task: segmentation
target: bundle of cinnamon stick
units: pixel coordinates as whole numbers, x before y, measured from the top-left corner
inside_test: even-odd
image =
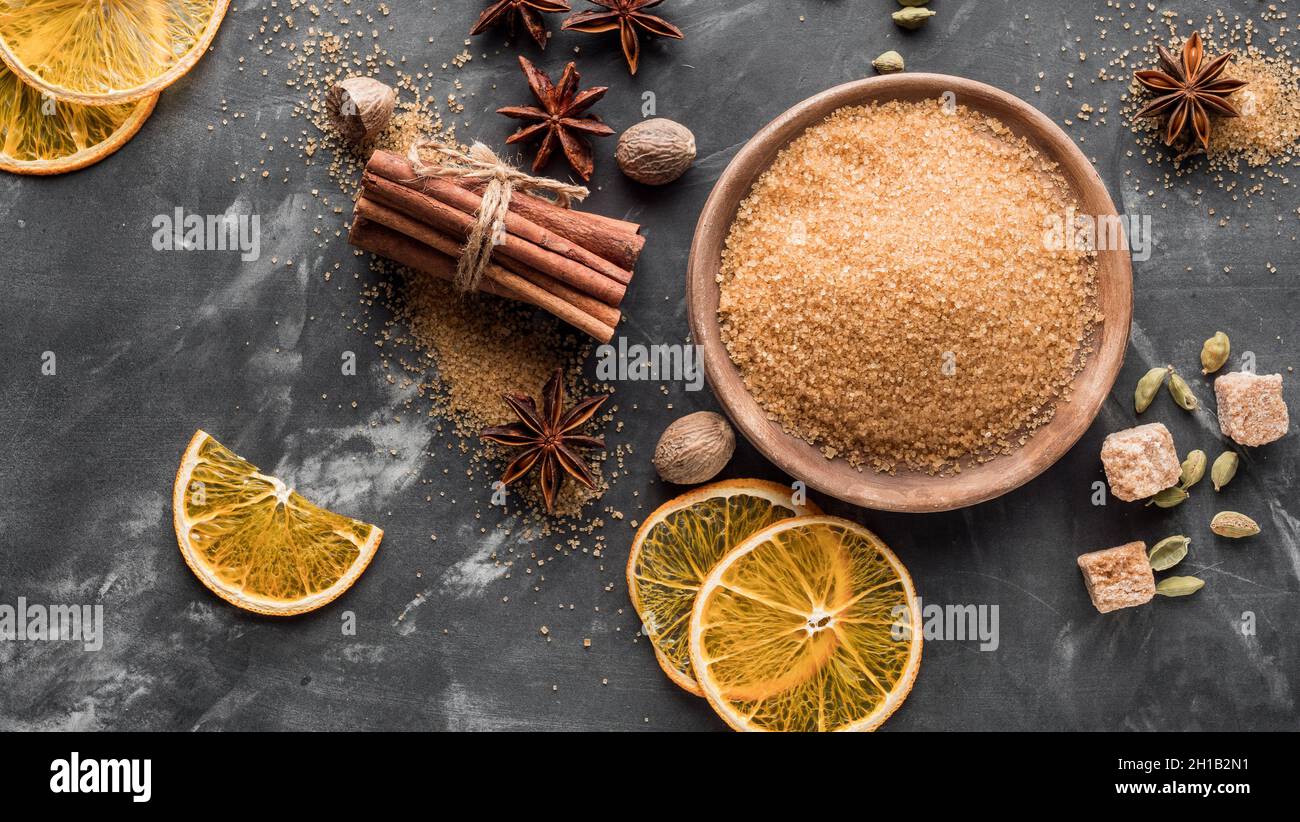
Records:
[[[603,343],[610,341],[620,317],[619,308],[644,243],[637,224],[559,206],[545,199],[516,191],[480,283],[480,290],[538,306]],[[460,252],[473,228],[482,198],[482,185],[451,177],[419,177],[408,160],[391,152],[375,151],[365,168],[350,235],[350,244],[426,274],[454,281]]]

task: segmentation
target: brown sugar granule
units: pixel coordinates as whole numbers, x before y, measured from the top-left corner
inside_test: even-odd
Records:
[[[1059,248],[1045,237],[1051,219],[1072,220],[1076,201],[1056,167],[999,122],[959,106],[946,109],[938,100],[842,108],[786,146],[740,207],[723,252],[719,313],[724,342],[757,401],[785,430],[858,467],[946,472],[1014,450],[1053,415],[1055,402],[1068,398],[1068,385],[1084,364],[1091,332],[1098,321],[1095,254],[1078,246]]]

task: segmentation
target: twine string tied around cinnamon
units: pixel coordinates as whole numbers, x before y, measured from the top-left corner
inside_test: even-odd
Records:
[[[412,143],[408,152],[408,159],[417,177],[447,177],[469,182],[486,182],[475,222],[458,261],[455,282],[457,289],[463,292],[477,291],[490,260],[493,248],[506,240],[505,220],[514,191],[519,191],[553,200],[557,206],[568,208],[573,201],[581,201],[589,195],[588,189],[547,178],[528,175],[502,160],[485,144],[476,141],[465,153],[456,147],[429,140]],[[441,162],[426,163],[421,153],[425,148],[440,156]]]

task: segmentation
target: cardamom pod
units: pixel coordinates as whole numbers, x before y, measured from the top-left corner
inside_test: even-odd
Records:
[[[1177,535],[1168,537],[1156,543],[1149,551],[1148,558],[1152,569],[1156,571],[1164,571],[1175,566],[1187,556],[1190,540],[1187,536]]]
[[[1163,384],[1167,375],[1172,371],[1172,366],[1152,368],[1139,380],[1135,393],[1135,405],[1136,413],[1141,414],[1149,407]]]
[[[935,11],[919,7],[908,7],[895,12],[891,16],[894,22],[901,27],[912,30],[918,29],[927,22],[929,18],[935,15]]]
[[[1211,469],[1211,479],[1216,492],[1228,484],[1235,475],[1238,467],[1239,457],[1235,451],[1226,451],[1216,459]]]
[[[1196,577],[1188,576],[1177,576],[1166,578],[1156,585],[1156,594],[1172,597],[1190,595],[1200,590],[1205,585],[1204,581]]]
[[[1203,478],[1206,469],[1208,458],[1204,451],[1198,449],[1190,452],[1182,463],[1179,486],[1184,490],[1188,490]]]
[[[1198,401],[1188,384],[1176,371],[1171,371],[1168,385],[1170,394],[1178,405],[1185,410],[1190,411],[1195,410],[1198,405]]]
[[[872,65],[877,72],[884,74],[902,72],[905,68],[904,58],[897,51],[888,51],[878,56],[872,61]]]
[[[1147,501],[1147,506],[1154,504],[1161,508],[1171,508],[1176,506],[1187,500],[1189,496],[1186,490],[1177,486],[1162,490]]]
[[[1221,369],[1230,357],[1230,341],[1227,335],[1220,331],[1204,342],[1200,357],[1203,368],[1202,373],[1207,375]]]
[[[1215,515],[1210,524],[1211,531],[1220,536],[1236,539],[1251,536],[1258,534],[1261,530],[1258,524],[1248,516],[1236,512],[1224,511]]]

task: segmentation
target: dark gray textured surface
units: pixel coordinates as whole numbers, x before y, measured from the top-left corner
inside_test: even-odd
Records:
[[[721,729],[710,709],[663,678],[628,606],[622,572],[632,529],[613,522],[604,558],[557,555],[533,576],[494,567],[473,506],[424,499],[486,493],[457,482],[464,466],[415,414],[392,423],[405,395],[385,381],[366,339],[348,327],[367,268],[338,241],[322,249],[308,236],[319,209],[308,191],[333,188],[320,167],[306,169],[290,150],[267,156],[259,134],[296,136],[307,124],[288,116],[298,94],[284,85],[286,53],[259,55],[254,43],[304,38],[305,11],[296,31],[255,35],[271,4],[240,3],[230,14],[213,53],[166,95],[140,135],[115,157],[85,172],[47,181],[0,176],[0,245],[7,251],[0,329],[0,602],[102,602],[109,623],[103,651],[88,654],[73,644],[0,644],[0,727],[50,729]],[[1073,127],[1123,210],[1153,214],[1157,244],[1152,260],[1136,264],[1134,339],[1118,387],[1084,440],[1051,471],[1002,499],[952,514],[904,517],[826,505],[877,530],[905,560],[926,602],[998,605],[1000,648],[981,653],[973,642],[928,642],[915,691],[888,729],[1296,729],[1300,665],[1300,507],[1297,435],[1250,453],[1222,505],[1255,516],[1265,534],[1237,544],[1214,538],[1205,526],[1220,500],[1205,486],[1174,512],[1090,500],[1102,437],[1133,422],[1130,387],[1151,364],[1174,360],[1190,371],[1202,339],[1221,328],[1269,374],[1296,364],[1296,189],[1275,185],[1249,209],[1208,182],[1163,190],[1117,113],[1119,86],[1090,84],[1099,62],[1079,63],[1078,50],[1130,44],[1104,2],[934,1],[940,15],[914,36],[889,24],[893,0],[671,0],[659,9],[688,32],[686,42],[647,44],[639,77],[629,79],[611,40],[559,33],[543,63],[554,72],[579,43],[585,82],[614,87],[597,111],[620,130],[639,118],[641,91],[655,91],[659,112],[695,129],[701,157],[684,181],[658,192],[635,187],[616,174],[610,140],[600,146],[593,209],[643,222],[651,241],[628,301],[623,332],[634,342],[679,342],[686,333],[683,272],[695,217],[711,185],[741,143],[777,113],[814,92],[867,74],[874,54],[896,47],[914,69],[969,76],[1019,94],[1063,124],[1084,102],[1112,104],[1106,124]],[[371,569],[343,599],[305,618],[277,622],[241,613],[207,594],[182,563],[171,527],[169,493],[180,448],[200,426],[322,503],[383,526],[388,534]],[[1102,617],[1090,606],[1073,559],[1086,550],[1181,532],[1194,539],[1182,571],[1207,579],[1201,594]],[[618,385],[625,431],[610,438],[637,446],[609,501],[635,519],[668,496],[647,462],[659,430],[679,412],[713,407],[708,392],[660,397],[657,384]],[[244,265],[232,254],[157,253],[150,248],[151,219],[178,206],[197,213],[259,213],[263,222],[262,260]],[[458,51],[480,2],[401,2],[375,25],[387,50],[437,65]],[[511,55],[491,37],[474,44],[475,61],[459,74],[468,97],[462,134],[499,144],[510,127],[490,110],[524,99]],[[1181,449],[1221,450],[1212,413],[1183,414],[1165,399],[1143,418],[1169,425]],[[726,475],[778,476],[744,444]],[[360,352],[359,377],[339,376],[340,351]],[[229,181],[266,156],[271,178]],[[57,353],[58,376],[40,375],[43,351]],[[342,612],[356,612],[357,636],[340,636]],[[1293,411],[1300,411],[1295,375],[1285,389]],[[1255,614],[1256,634],[1243,633],[1243,613]],[[1222,4],[1250,13],[1262,4],[1243,1]],[[246,114],[210,132],[229,110]]]

